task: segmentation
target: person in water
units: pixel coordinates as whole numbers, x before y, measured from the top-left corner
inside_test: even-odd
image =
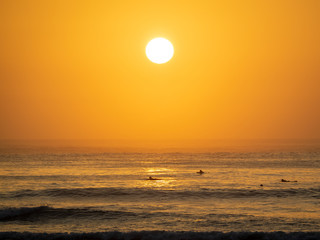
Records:
[[[295,180],[296,181],[291,181],[283,179],[281,179],[281,182],[298,182]]]
[[[201,169],[198,173],[197,171],[198,174],[203,174],[204,173]]]
[[[148,179],[149,180],[162,180],[160,179],[151,177],[150,175]]]

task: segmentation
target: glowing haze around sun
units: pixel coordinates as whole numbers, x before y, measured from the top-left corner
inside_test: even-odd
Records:
[[[162,64],[167,62],[173,57],[174,51],[173,45],[172,45],[170,41],[164,38],[157,38],[153,39],[147,44],[146,49],[146,54],[149,60],[154,63],[158,64]]]

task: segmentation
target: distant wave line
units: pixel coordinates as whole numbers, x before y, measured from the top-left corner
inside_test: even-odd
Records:
[[[70,188],[72,189],[64,188],[52,188],[54,189],[32,190],[29,189],[25,190],[21,190],[4,193],[0,193],[0,198],[6,199],[15,198],[42,197],[40,196],[61,197],[66,197],[95,198],[99,197],[106,198],[111,197],[113,198],[118,196],[120,197],[125,196],[135,198],[143,197],[144,198],[166,197],[171,198],[179,197],[180,200],[184,198],[226,198],[259,197],[278,197],[283,198],[297,196],[320,199],[320,188],[312,188],[304,189],[306,188],[288,189],[224,189],[220,188],[216,189],[210,189],[204,188],[192,190],[170,190],[142,188]]]

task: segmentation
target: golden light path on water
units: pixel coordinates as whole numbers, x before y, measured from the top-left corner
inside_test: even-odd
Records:
[[[147,177],[146,176],[146,181],[143,181],[141,186],[139,187],[158,188],[165,188],[165,189],[177,187],[177,181],[174,176],[160,177],[163,175],[175,175],[176,171],[172,169],[166,168],[149,168],[144,170],[145,173]],[[152,178],[151,180],[149,179]]]

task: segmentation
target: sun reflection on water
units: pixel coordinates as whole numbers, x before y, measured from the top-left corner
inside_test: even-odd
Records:
[[[149,168],[145,170],[146,173],[151,174],[165,174],[172,173],[174,170],[166,168]]]
[[[143,182],[142,180],[141,187],[154,188],[169,189],[174,187],[175,185],[176,180],[174,176],[175,171],[171,169],[165,168],[149,168],[144,170],[146,178],[145,176],[145,178]]]

